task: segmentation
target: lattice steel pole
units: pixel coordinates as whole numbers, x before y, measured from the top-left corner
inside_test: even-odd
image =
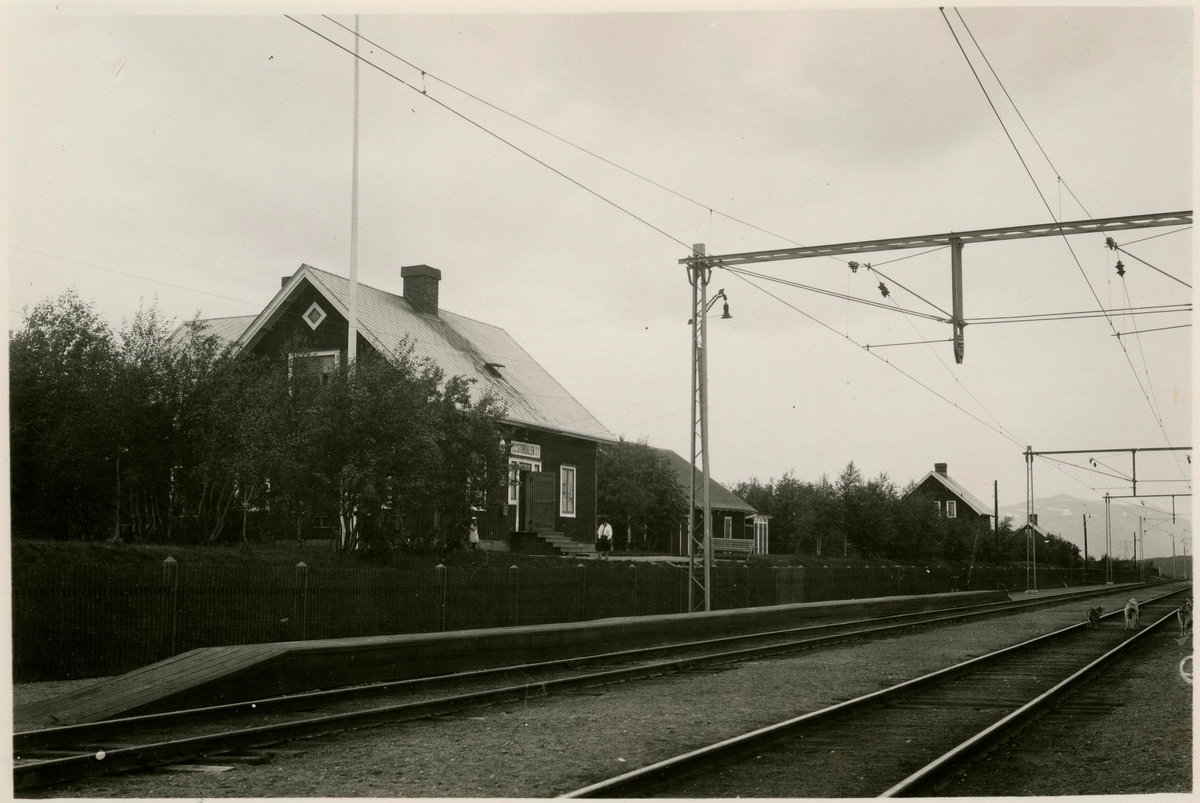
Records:
[[[707,322],[707,285],[711,275],[711,265],[702,260],[687,263],[689,281],[692,286],[692,360],[691,381],[692,387],[691,446],[690,450],[691,476],[689,506],[689,612],[697,609],[695,594],[697,587],[703,590],[704,611],[711,610],[711,573],[712,561],[711,508],[709,492],[709,460],[707,430],[707,365],[706,344]],[[702,531],[699,538],[695,518],[696,511],[697,457],[700,456],[703,509]],[[697,576],[695,553],[698,543],[703,549],[703,579]],[[705,245],[696,243],[693,247],[693,257],[705,256]]]

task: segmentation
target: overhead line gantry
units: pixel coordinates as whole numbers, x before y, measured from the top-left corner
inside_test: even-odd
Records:
[[[861,254],[905,249],[951,247],[951,277],[953,344],[956,363],[962,363],[964,350],[963,330],[967,323],[963,314],[962,251],[965,245],[1009,240],[1056,236],[1103,233],[1133,229],[1192,225],[1192,210],[1160,213],[1015,226],[810,246],[804,246],[706,256],[699,252],[678,261],[691,269],[699,265],[710,267],[734,267],[786,260]]]

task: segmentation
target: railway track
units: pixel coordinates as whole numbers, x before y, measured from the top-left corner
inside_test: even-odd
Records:
[[[910,614],[705,641],[405,681],[322,691],[212,707],[14,733],[14,788],[18,790],[57,785],[89,776],[125,772],[224,756],[231,762],[255,760],[260,749],[289,741],[374,725],[424,718],[467,708],[526,699],[578,688],[687,671],[710,665],[746,660],[857,639],[897,635],[917,628],[1012,613],[1114,593],[1114,588],[989,604],[923,614]],[[400,695],[422,698],[379,706],[380,697]],[[431,696],[434,691],[448,685],[458,692],[447,696]],[[496,685],[516,675],[527,679],[524,683]]]
[[[1142,602],[1143,628],[1135,633],[1123,630],[1123,612],[1108,613],[1099,629],[1089,629],[1082,623],[884,689],[677,756],[567,793],[563,797],[721,797],[887,797],[928,795],[959,767],[1030,721],[1097,671],[1136,645],[1145,635],[1175,621],[1176,596],[1190,592],[1190,586]]]

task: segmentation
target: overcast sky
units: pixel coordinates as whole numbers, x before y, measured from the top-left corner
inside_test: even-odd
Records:
[[[937,6],[902,9],[682,13],[362,15],[361,33],[414,66],[365,45],[362,54],[416,89],[364,65],[361,86],[360,281],[399,294],[401,265],[426,263],[442,270],[441,306],[505,328],[612,432],[688,454],[690,289],[679,261],[698,242],[711,254],[1192,209],[1193,21],[1190,8],[959,8],[945,11],[1020,152],[1013,149]],[[25,6],[7,13],[8,321],[19,328],[23,309],[73,287],[114,325],[151,303],[178,319],[255,314],[300,264],[349,273],[353,57],[270,8],[257,15],[175,14],[179,6],[137,5],[160,15],[123,16],[63,3]],[[949,343],[862,349],[950,337],[947,325],[716,270],[710,291],[727,290],[733,320],[710,319],[711,467],[717,480],[835,477],[851,459],[868,478],[885,471],[901,487],[945,461],[952,476],[990,505],[996,479],[1002,505],[1024,502],[1026,444],[1040,450],[1191,445],[1191,327],[1116,338],[1105,319],[967,326],[965,362],[956,366]],[[1117,241],[1164,274],[1106,248],[1096,235],[968,245],[963,256],[966,318],[1075,311],[1190,303],[1192,231],[1160,228],[1116,233]],[[861,258],[938,307],[951,308],[948,251],[875,253]],[[827,258],[763,264],[762,273],[878,302],[880,276]],[[1131,492],[1119,478],[1037,460],[1034,491],[1090,499]],[[1190,493],[1190,466],[1179,452],[1138,457],[1139,491]],[[1191,316],[1179,313],[1113,317],[1116,331],[1182,326]],[[461,89],[660,185],[607,164],[465,96]],[[296,19],[352,49],[352,36],[311,8]],[[936,315],[932,306],[890,282],[889,304]],[[1097,454],[1109,473],[1129,475],[1129,456]],[[1156,534],[1148,552],[1169,555],[1169,540]],[[579,183],[555,173],[496,138],[501,137]],[[1000,89],[970,37],[971,33],[1003,83]],[[1169,512],[1170,499],[1145,500]]]

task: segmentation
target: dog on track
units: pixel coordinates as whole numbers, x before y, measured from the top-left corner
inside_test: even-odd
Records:
[[[1140,607],[1136,599],[1132,598],[1125,605],[1124,610],[1125,630],[1140,630]]]
[[[1185,637],[1190,634],[1192,623],[1192,602],[1189,598],[1177,611],[1177,616],[1180,626],[1181,638]]]
[[[1087,628],[1098,628],[1100,623],[1100,617],[1103,611],[1101,605],[1087,610],[1086,619]]]

